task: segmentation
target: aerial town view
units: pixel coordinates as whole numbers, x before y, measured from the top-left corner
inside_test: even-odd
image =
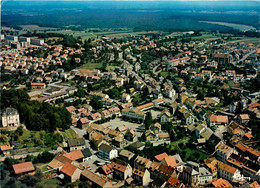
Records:
[[[133,0],[129,1],[55,0],[7,0],[1,2],[0,71],[0,187],[24,188],[28,187],[45,188],[72,188],[167,187],[237,187],[241,188],[260,187],[260,9],[260,1],[205,0],[145,1]]]

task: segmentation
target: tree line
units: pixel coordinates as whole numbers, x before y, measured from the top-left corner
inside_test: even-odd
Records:
[[[1,109],[4,109],[8,107],[12,107],[18,110],[20,117],[20,121],[25,124],[28,130],[36,130],[34,131],[44,130],[48,132],[52,132],[57,128],[68,129],[71,124],[71,114],[63,107],[55,107],[47,103],[43,102],[43,103],[36,101],[31,101],[29,96],[25,90],[17,90],[13,89],[11,90],[5,90],[1,91]]]

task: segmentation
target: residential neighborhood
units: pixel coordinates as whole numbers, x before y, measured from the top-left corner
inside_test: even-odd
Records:
[[[73,46],[63,45],[53,39],[6,35],[1,35],[0,65],[1,69],[1,112],[0,155],[2,179],[6,186],[19,182],[33,187],[42,185],[76,187],[227,187],[260,187],[260,149],[259,145],[260,105],[260,43],[229,42],[224,39],[210,40],[201,39],[185,41],[162,33],[156,34],[148,34],[120,37],[102,37],[87,40],[75,39]]]

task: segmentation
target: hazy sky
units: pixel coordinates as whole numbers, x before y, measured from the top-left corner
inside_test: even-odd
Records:
[[[1,1],[245,1],[245,2],[249,1],[260,2],[260,0],[0,0]]]

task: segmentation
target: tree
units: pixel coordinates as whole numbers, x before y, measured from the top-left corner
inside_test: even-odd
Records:
[[[90,105],[96,110],[103,108],[103,104],[102,101],[99,100],[95,98],[94,98],[90,101]]]
[[[20,180],[20,181],[28,186],[32,186],[32,187],[36,186],[37,183],[40,182],[40,178],[35,176],[27,175],[23,176]]]
[[[126,93],[130,94],[129,84],[128,80],[124,85],[124,87],[126,91]]]
[[[21,126],[20,126],[16,129],[15,133],[16,131],[20,137],[23,133],[23,127]]]
[[[76,96],[80,98],[81,98],[85,97],[85,90],[81,88],[79,88],[77,92],[75,93],[75,97]]]
[[[153,122],[152,115],[150,111],[146,113],[145,121],[144,122],[146,131],[147,130],[148,130],[150,126]]]

